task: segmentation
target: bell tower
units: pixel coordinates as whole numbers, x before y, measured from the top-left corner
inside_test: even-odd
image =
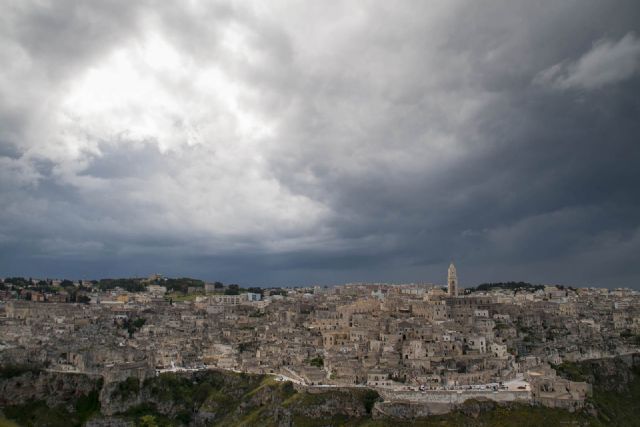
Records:
[[[448,288],[448,295],[452,297],[458,297],[458,282],[456,269],[452,261],[448,269],[448,282],[447,280]]]

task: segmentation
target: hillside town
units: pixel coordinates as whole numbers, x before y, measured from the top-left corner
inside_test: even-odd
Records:
[[[555,373],[558,365],[590,359],[613,357],[640,351],[640,292],[628,289],[578,288],[510,283],[466,289],[459,286],[456,268],[452,263],[447,273],[447,285],[358,283],[332,287],[250,288],[185,279],[181,281],[156,275],[130,282],[63,281],[6,278],[0,289],[0,363],[40,366],[50,371],[101,375],[106,382],[148,378],[167,371],[216,369],[273,375],[280,381],[290,381],[301,387],[363,387],[375,389],[384,399],[452,404],[480,396],[497,401],[521,401],[571,409],[580,408],[591,392],[590,384],[563,379]]]

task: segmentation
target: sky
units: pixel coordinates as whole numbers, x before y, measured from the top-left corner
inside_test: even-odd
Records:
[[[637,0],[388,1],[140,1],[0,0],[0,276],[83,278],[145,276],[154,273],[252,285],[338,284],[348,282],[445,282],[448,263],[454,260],[462,287],[484,282],[518,280],[579,286],[640,287],[640,5]]]

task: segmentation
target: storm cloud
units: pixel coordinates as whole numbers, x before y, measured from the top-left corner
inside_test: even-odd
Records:
[[[503,280],[640,288],[640,7],[636,1],[530,2],[526,1],[342,2],[92,2],[0,1],[0,275],[92,278],[160,273],[258,285],[329,284],[351,281],[443,282],[449,260],[456,261],[462,285]]]

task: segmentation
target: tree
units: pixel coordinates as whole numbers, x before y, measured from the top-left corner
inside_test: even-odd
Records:
[[[142,318],[138,318],[131,320],[132,319],[127,319],[123,322],[122,327],[127,330],[130,338],[132,338],[134,333],[142,328],[142,326],[146,323],[146,319]]]
[[[235,284],[230,284],[223,294],[228,295],[239,295],[239,285]]]
[[[309,361],[309,364],[313,366],[315,366],[321,368],[324,366],[324,361],[322,357],[318,356]]]
[[[198,288],[204,289],[204,282],[200,280],[196,279],[186,278],[182,278],[170,279],[172,278],[164,280],[164,286],[166,286],[167,290],[171,292],[179,292],[183,294],[187,294],[189,287]]]
[[[124,289],[129,292],[142,292],[146,290],[146,287],[142,284],[140,279],[101,279],[99,282],[99,287],[102,291],[113,289],[117,287]]]

